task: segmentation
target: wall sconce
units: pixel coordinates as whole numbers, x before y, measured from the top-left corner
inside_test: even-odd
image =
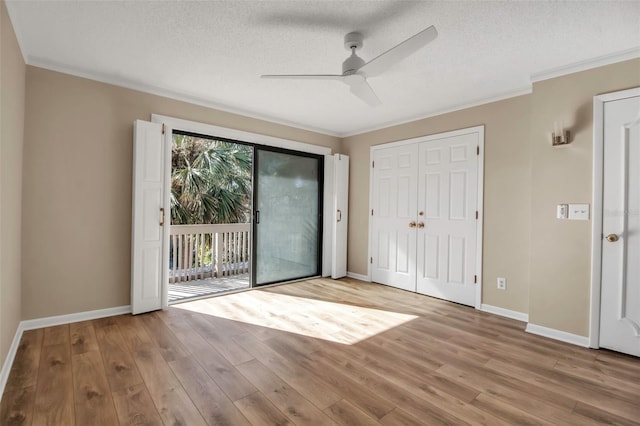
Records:
[[[554,130],[552,134],[552,146],[564,145],[570,143],[570,132],[564,128],[564,122],[554,122]]]

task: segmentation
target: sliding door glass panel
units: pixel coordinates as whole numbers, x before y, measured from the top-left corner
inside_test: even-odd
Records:
[[[255,245],[254,256],[254,286],[319,275],[320,268],[321,238],[321,181],[322,161],[321,157],[265,149],[256,147],[255,199],[254,204]]]

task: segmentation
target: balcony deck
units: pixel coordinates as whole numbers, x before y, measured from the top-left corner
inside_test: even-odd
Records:
[[[249,270],[250,236],[250,223],[231,224],[171,225],[170,232],[170,260],[168,302],[172,303],[219,294],[250,287]]]
[[[168,300],[170,304],[177,303],[195,298],[215,295],[237,290],[249,288],[249,273],[230,276],[226,276],[219,278],[210,278],[173,283],[169,283]]]

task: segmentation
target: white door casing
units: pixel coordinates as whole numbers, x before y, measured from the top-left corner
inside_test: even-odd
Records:
[[[347,275],[347,249],[348,217],[348,196],[349,174],[349,157],[341,154],[333,154],[333,203],[334,207],[332,217],[333,230],[332,234],[331,247],[332,256],[331,265],[331,277],[335,279],[343,277]]]
[[[371,258],[369,269],[372,281],[426,294],[479,308],[481,304],[482,212],[484,125],[465,129],[372,147],[371,152],[372,163],[370,197],[371,216],[369,254]]]
[[[417,253],[417,292],[471,306],[475,306],[476,290],[476,250],[478,158],[477,152],[478,142],[478,133],[468,133],[463,135],[420,143],[419,148],[419,159]]]
[[[599,244],[601,253],[599,346],[633,355],[640,356],[640,257],[640,90],[620,92],[611,99],[600,104],[597,112],[602,114],[597,119],[602,121],[602,186],[601,231],[594,235],[594,244]]]
[[[417,173],[417,160],[418,146],[414,144],[373,150],[371,205],[371,276],[373,281],[412,291],[416,291],[416,241]]]
[[[165,212],[165,149],[162,136],[162,125],[138,120],[134,124],[133,180],[132,201],[132,255],[131,307],[133,315],[163,308],[164,280],[164,247],[165,239],[163,222],[168,225],[169,212]]]

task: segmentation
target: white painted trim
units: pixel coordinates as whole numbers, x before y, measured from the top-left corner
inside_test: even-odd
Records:
[[[483,273],[483,265],[482,261],[483,257],[483,220],[484,180],[484,145],[485,125],[473,128],[478,134],[478,144],[479,148],[477,176],[477,201],[476,206],[478,213],[476,232],[476,271],[477,275],[475,309],[481,309],[482,303]]]
[[[336,137],[344,138],[421,120],[494,102],[532,93],[532,84],[465,103],[451,106],[409,118],[386,122],[370,127],[366,127],[347,132],[338,132],[328,129],[304,125],[266,114],[261,114],[240,108],[236,108],[213,101],[202,98],[195,94],[186,94],[126,79],[119,76],[80,69],[45,59],[24,54],[20,37],[23,32],[15,27],[17,21],[12,19],[19,45],[26,64],[37,67],[74,76],[142,92],[242,116],[272,123]],[[640,57],[640,48],[634,48],[599,57],[536,73],[530,76],[531,84],[540,81]],[[7,2],[7,9],[11,18],[11,2]]]
[[[336,135],[340,137],[345,138],[422,120],[433,117],[508,99],[532,93],[532,84],[541,81],[566,75],[633,59],[640,57],[640,48],[634,48],[559,67],[533,74],[530,77],[531,84],[500,94],[478,99],[474,101],[445,108],[412,118],[393,122],[388,122],[372,127],[359,129],[359,130]]]
[[[600,323],[601,269],[602,245],[601,246],[602,226],[603,157],[603,136],[604,102],[599,96],[595,96],[593,100],[593,153],[592,176],[592,209],[591,268],[590,301],[589,340],[589,346],[593,348],[599,348]]]
[[[95,319],[125,314],[131,313],[131,305],[127,305],[116,307],[82,312],[21,321],[18,326],[11,345],[0,372],[0,396],[3,394],[9,375],[12,366],[24,331],[29,330]]]
[[[368,226],[368,239],[367,256],[370,260],[367,263],[367,280],[372,282],[372,254],[374,250],[372,243],[372,216],[371,212],[373,208],[373,189],[374,171],[372,166],[374,159],[374,151],[373,146],[370,149],[370,156],[368,165],[369,173],[369,204],[367,212],[366,211]]]
[[[370,147],[369,171],[369,209],[366,214],[370,218],[369,213],[373,207],[373,169],[371,166],[374,156],[374,152],[378,150],[453,137],[474,133],[478,135],[478,144],[480,151],[478,158],[477,195],[478,197],[477,202],[478,218],[476,238],[476,266],[477,276],[475,304],[475,309],[481,309],[482,305],[482,278],[483,222],[483,211],[484,169],[484,143],[485,125],[480,125],[472,127],[454,130],[446,132],[416,137],[410,139],[376,145]],[[367,257],[371,258],[374,249],[372,246],[372,221],[368,220],[368,236],[369,240]],[[371,261],[367,265],[368,281],[371,281]]]
[[[631,49],[625,50],[587,60],[573,63],[568,65],[540,72],[532,75],[531,78],[532,83],[554,78],[583,71],[620,62],[633,59],[640,57],[640,48],[633,48]]]
[[[29,65],[86,79],[163,97],[179,101],[245,117],[321,134],[331,136],[340,137],[340,134],[327,129],[313,127],[304,125],[265,114],[261,114],[240,108],[236,108],[213,101],[205,99],[193,94],[186,94],[163,88],[123,78],[119,76],[84,70],[77,68],[61,64],[41,58],[31,56],[27,56],[25,62]]]
[[[370,276],[359,274],[353,272],[347,271],[347,275],[346,276],[350,278],[356,279],[367,282],[371,282],[370,277]]]
[[[482,134],[482,139],[484,144],[484,125],[481,125],[472,127],[459,129],[436,134],[425,135],[403,140],[374,145],[369,148],[372,153],[374,150],[391,148],[406,145],[412,145],[410,144],[425,142],[464,135],[471,133],[477,133]],[[373,157],[370,157],[371,161],[373,161]]]
[[[593,101],[593,159],[592,186],[593,190],[591,261],[590,313],[589,348],[599,348],[600,330],[601,281],[602,242],[603,176],[604,136],[604,106],[606,102],[614,101],[640,95],[640,87],[594,96]]]
[[[526,332],[549,338],[584,347],[589,347],[589,338],[584,336],[577,335],[555,329],[528,323],[525,330]]]
[[[459,104],[433,111],[407,119],[402,119],[398,121],[391,121],[371,127],[362,128],[352,132],[336,134],[338,137],[345,138],[401,125],[411,123],[430,118],[487,104],[507,99],[532,93],[532,85],[525,86],[499,94],[482,98],[462,104]]]
[[[332,265],[332,238],[334,226],[333,217],[333,212],[335,208],[334,201],[334,167],[335,167],[333,155],[324,155],[324,168],[323,221],[323,242],[322,265],[322,277],[328,277],[331,275]]]
[[[245,109],[232,107],[191,94],[185,94],[112,75],[74,68],[41,58],[22,54],[27,64],[49,70],[142,92],[221,111],[272,123],[336,137],[344,138],[417,121],[494,102],[532,93],[532,84],[465,103],[451,106],[409,118],[386,122],[370,127],[366,127],[347,132],[338,132],[328,129],[304,125],[273,116],[253,112]],[[533,74],[530,78],[531,83],[537,82],[623,61],[640,57],[640,48],[631,49],[579,62]],[[6,9],[11,10],[9,3]],[[22,46],[18,37],[18,45]],[[16,31],[17,37],[21,31]]]
[[[268,136],[251,132],[234,129],[203,123],[196,122],[157,114],[152,114],[151,121],[155,123],[163,123],[172,129],[174,129],[192,132],[207,135],[256,144],[282,148],[321,155],[328,155],[332,153],[330,148],[319,145],[315,145],[276,137]]]
[[[74,76],[163,97],[225,112],[272,123],[325,135],[343,138],[412,122],[506,99],[531,93],[533,87],[529,85],[498,94],[482,98],[469,102],[437,110],[421,115],[395,121],[391,121],[371,127],[367,127],[348,132],[338,132],[328,129],[304,125],[268,115],[253,112],[239,108],[235,108],[193,95],[185,94],[112,75],[103,74],[71,67],[44,59],[31,56],[27,56],[25,62],[29,65]]]
[[[0,399],[2,395],[3,395],[10,372],[12,366],[16,356],[18,347],[23,333],[22,323],[20,323],[17,329],[8,352],[2,367],[2,370],[0,370]]]
[[[20,323],[22,330],[29,330],[65,324],[108,317],[113,316],[131,313],[131,306],[129,305],[96,310],[48,317],[29,320],[25,320]]]
[[[480,310],[488,313],[505,317],[524,322],[528,322],[529,317],[528,314],[499,307],[486,304],[481,304]]]
[[[26,43],[22,35],[26,33],[22,29],[21,22],[16,16],[16,12],[14,12],[13,2],[5,2],[6,8],[11,25],[13,27],[13,31],[16,37],[23,61],[28,64],[27,60],[26,49]],[[0,397],[2,395],[0,392]]]
[[[162,270],[160,276],[162,280],[162,284],[161,289],[162,293],[161,298],[161,305],[164,310],[169,306],[169,279],[170,249],[171,209],[171,195],[170,197],[172,178],[172,159],[173,129],[171,123],[165,123],[163,139],[164,157],[165,159],[163,167],[164,179],[165,177],[163,198],[165,215],[168,219],[168,226],[162,226],[162,234],[163,240],[162,251]]]

